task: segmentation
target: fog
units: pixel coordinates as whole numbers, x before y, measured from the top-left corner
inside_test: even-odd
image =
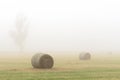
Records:
[[[0,51],[17,51],[19,50],[17,46],[15,44],[13,40],[10,36],[10,31],[15,29],[15,25],[16,17],[17,15],[21,14],[25,16],[29,25],[27,38],[25,44],[24,51],[120,51],[120,47],[119,49],[120,43],[120,1],[118,0],[67,0],[59,0],[61,1],[53,0],[2,0],[4,1],[0,1]]]

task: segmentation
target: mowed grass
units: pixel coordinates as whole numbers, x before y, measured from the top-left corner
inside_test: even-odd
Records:
[[[55,61],[54,67],[51,69],[36,69],[32,68],[30,61],[31,57],[32,56],[26,57],[14,57],[8,58],[10,57],[5,58],[1,58],[0,63],[0,80],[120,80],[120,61],[119,56],[107,55],[92,55],[92,59],[89,61],[80,61],[77,54],[75,55],[66,55],[62,54],[61,56],[59,55],[55,55],[55,54],[51,56],[53,56]]]

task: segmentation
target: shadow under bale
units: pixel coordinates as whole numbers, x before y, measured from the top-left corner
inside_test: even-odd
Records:
[[[39,68],[48,69],[53,67],[54,61],[52,57],[50,55],[42,53],[37,53],[39,54],[36,54],[32,57],[31,62],[32,66],[35,68]]]
[[[91,58],[91,54],[88,52],[82,52],[84,53],[80,53],[79,59],[82,60],[90,60]]]

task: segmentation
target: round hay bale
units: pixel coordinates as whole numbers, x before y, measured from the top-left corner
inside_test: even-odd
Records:
[[[32,66],[35,68],[41,68],[48,69],[53,67],[54,61],[52,57],[50,55],[42,53],[37,53],[39,54],[36,54],[32,57],[31,62]]]
[[[80,53],[80,57],[79,55],[80,60],[90,60],[91,58],[91,54],[88,52],[84,52]]]

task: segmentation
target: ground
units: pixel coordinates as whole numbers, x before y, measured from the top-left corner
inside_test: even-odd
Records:
[[[75,53],[73,54],[58,54],[60,55],[53,53],[55,54],[49,54],[53,56],[54,60],[54,67],[51,69],[34,69],[31,65],[31,59],[32,55],[26,56],[27,55],[17,56],[5,56],[0,58],[0,79],[3,80],[119,80],[120,78],[120,60],[119,55],[107,54],[92,54],[92,59],[89,61],[80,61],[78,56],[79,55]]]

